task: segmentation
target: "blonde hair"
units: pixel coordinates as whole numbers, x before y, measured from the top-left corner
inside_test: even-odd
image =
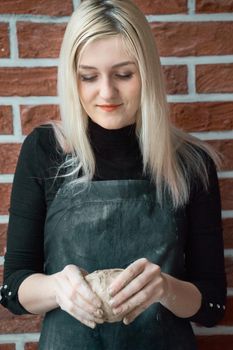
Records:
[[[53,123],[56,138],[65,153],[70,153],[71,157],[62,166],[70,168],[69,175],[76,175],[75,183],[88,183],[93,178],[95,171],[95,158],[87,135],[88,117],[80,102],[77,81],[77,69],[79,57],[86,46],[92,41],[116,35],[120,36],[128,52],[137,62],[141,79],[141,106],[136,119],[136,133],[139,143],[143,159],[143,174],[150,174],[151,179],[156,184],[159,203],[162,203],[164,190],[168,190],[171,195],[174,208],[186,203],[189,197],[190,184],[192,174],[197,175],[202,181],[206,189],[208,184],[208,177],[207,170],[201,149],[218,161],[217,156],[210,147],[199,140],[177,129],[171,125],[169,118],[169,111],[160,61],[151,29],[144,15],[131,0],[85,0],[73,13],[67,26],[61,48],[58,72],[58,92],[60,103],[61,122]]]

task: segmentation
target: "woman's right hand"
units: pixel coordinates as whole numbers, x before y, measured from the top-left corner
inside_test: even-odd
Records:
[[[67,265],[63,270],[59,272],[52,275],[54,282],[54,286],[55,298],[57,303],[60,308],[68,313],[90,328],[95,328],[96,323],[100,324],[104,322],[102,318],[103,312],[101,309],[101,301],[99,297],[94,293],[84,278],[84,276],[88,274],[88,272],[80,268],[75,265]]]

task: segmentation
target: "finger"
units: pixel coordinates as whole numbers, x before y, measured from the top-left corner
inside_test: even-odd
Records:
[[[77,316],[79,318],[87,320],[93,322],[101,324],[105,322],[104,321],[103,318],[98,317],[89,313],[85,310],[80,308],[73,304],[69,310],[69,314],[70,313]]]
[[[137,260],[131,264],[123,271],[119,274],[109,287],[109,293],[112,297],[113,296],[117,293],[139,274],[144,270],[145,265],[145,261],[147,261],[147,259],[143,258]]]
[[[144,304],[146,302],[152,298],[155,300],[156,298],[158,286],[161,284],[157,280],[147,284],[144,288],[134,295],[129,299],[125,302],[116,308],[113,308],[113,313],[116,314],[123,314],[127,312],[128,313],[130,312],[137,307]]]
[[[146,269],[148,270],[145,270],[133,279],[131,282],[118,292],[110,302],[110,303],[112,307],[116,307],[123,303],[126,300],[146,286],[152,278],[154,278],[155,272],[150,269]]]
[[[80,294],[90,303],[100,308],[102,303],[99,297],[94,293],[84,278],[81,271],[80,271],[78,267],[72,265],[70,269],[67,269],[67,277],[72,285],[78,292]]]
[[[93,329],[96,327],[96,323],[94,322],[93,322],[86,320],[82,319],[81,321],[80,319],[80,322]]]
[[[88,313],[101,318],[103,315],[103,310],[94,306],[86,301],[78,292],[76,295],[75,303],[77,307],[79,307],[87,312],[89,312]]]
[[[75,317],[77,316],[70,314],[83,324],[89,327],[90,328],[94,329],[96,327],[96,323],[94,322],[81,317]]]
[[[57,293],[56,293],[58,297],[57,300],[59,306],[64,310],[70,313],[73,309],[74,308],[76,307],[75,311],[76,315],[78,313],[78,309],[82,309],[83,310],[88,314],[92,316],[92,318],[96,317],[101,319],[103,315],[103,311],[95,306],[94,306],[86,301],[71,285],[68,280],[66,284],[67,277],[65,276],[63,279],[58,281]]]
[[[66,296],[57,294],[57,300],[62,310],[66,311],[68,313],[74,317],[79,320],[84,319],[92,322],[99,323],[103,323],[104,321],[102,318],[94,315],[81,308],[75,304],[69,299]]]
[[[148,302],[143,304],[138,307],[137,307],[129,313],[123,318],[123,323],[126,325],[130,324],[132,322],[143,312],[153,303],[152,297]]]
[[[66,298],[70,300],[70,301],[91,314],[95,315],[99,317],[102,317],[103,312],[101,309],[94,305],[89,303],[86,299],[82,297],[82,295],[78,293],[76,289],[71,284],[67,277],[67,275],[64,275],[62,279],[58,279],[57,282],[57,294],[59,293],[60,300],[64,300]]]
[[[89,327],[90,328],[94,329],[96,327],[96,323],[94,322],[80,317],[80,318],[75,317],[75,315],[70,315],[74,317],[83,324]]]

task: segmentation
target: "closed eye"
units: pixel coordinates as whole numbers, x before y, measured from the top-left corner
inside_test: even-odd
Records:
[[[116,74],[117,77],[121,79],[130,79],[131,78],[133,74],[131,73],[127,74]]]
[[[95,80],[97,77],[97,75],[91,76],[84,75],[80,75],[81,82],[82,81],[87,82],[91,82]],[[116,78],[124,80],[130,79],[133,75],[132,73],[127,73],[129,74],[115,74]]]
[[[96,80],[94,79],[98,76],[86,76],[80,75],[80,77],[81,81],[85,81],[89,82],[90,80],[90,82]]]

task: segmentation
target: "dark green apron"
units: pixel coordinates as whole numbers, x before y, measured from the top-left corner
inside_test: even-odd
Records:
[[[80,192],[84,185],[77,185],[72,188],[68,188],[66,182],[58,191],[48,210],[45,227],[45,274],[52,274],[62,270],[68,264],[74,264],[83,268],[90,273],[97,269],[124,268],[137,259],[144,257],[161,267],[162,271],[170,274],[178,278],[184,278],[184,253],[185,239],[187,232],[187,224],[184,210],[174,211],[168,196],[162,208],[157,202],[155,188],[148,180],[111,180],[107,181],[92,181],[89,187]],[[190,324],[187,320],[178,318],[158,303],[154,303],[130,324],[126,326],[123,322],[98,324],[94,330],[86,326],[59,308],[52,310],[45,315],[39,345],[39,350],[192,350],[196,349],[196,341]]]

